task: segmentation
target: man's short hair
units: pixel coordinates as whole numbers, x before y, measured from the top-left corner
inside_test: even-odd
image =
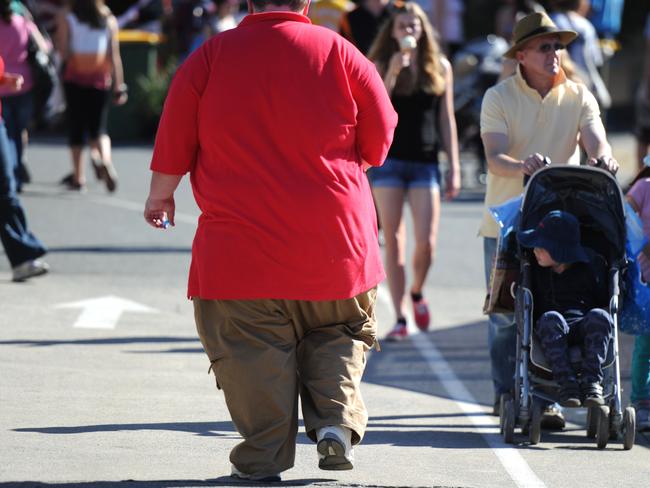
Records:
[[[261,11],[266,10],[267,7],[272,5],[279,6],[288,6],[292,11],[297,12],[301,12],[306,7],[308,0],[252,0],[252,3],[255,9]]]

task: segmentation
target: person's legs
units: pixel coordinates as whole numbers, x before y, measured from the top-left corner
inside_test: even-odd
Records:
[[[588,383],[602,383],[603,377],[602,366],[606,358],[609,344],[612,337],[613,329],[613,321],[609,313],[601,309],[593,309],[587,313],[579,324],[580,331],[580,335],[583,341],[583,351],[582,374],[583,382]]]
[[[632,362],[631,403],[637,403],[644,401],[650,403],[650,335],[642,335],[635,338]]]
[[[570,362],[568,348],[568,338],[570,330],[565,318],[559,312],[551,311],[543,314],[538,320],[535,326],[535,332],[540,341],[545,356],[551,367],[554,379],[561,384],[569,382],[576,382],[576,375]]]
[[[33,102],[31,93],[27,93],[3,98],[3,113],[9,140],[13,147],[15,152],[15,173],[17,185],[19,190],[23,182],[20,177],[21,172],[20,167],[23,161],[24,153],[24,146],[23,133],[28,126],[32,116],[33,108]]]
[[[513,314],[490,314],[488,320],[488,345],[491,361],[491,370],[495,395],[495,404],[497,403],[501,394],[513,392],[514,384],[516,345],[516,329]],[[486,286],[488,289],[492,265],[496,255],[497,239],[485,237],[484,242],[484,269]]]
[[[88,98],[84,87],[71,83],[65,83],[66,107],[66,115],[68,134],[68,142],[71,152],[73,171],[70,181],[66,181],[69,177],[64,178],[63,182],[68,183],[69,187],[76,190],[83,188],[86,182],[85,169],[83,158],[83,150],[85,139]]]
[[[319,430],[331,426],[347,428],[351,433],[351,445],[359,443],[364,435],[368,418],[366,408],[361,395],[360,386],[366,362],[365,354],[376,342],[376,323],[375,314],[376,288],[349,299],[318,302],[292,301],[289,305],[293,311],[291,315],[296,326],[300,325],[298,336],[302,337],[298,344],[298,367],[301,386],[301,402],[307,435],[313,440],[317,440]]]
[[[646,431],[650,430],[650,336],[644,335],[635,337],[634,350],[632,360],[632,373],[631,402],[635,405],[637,417],[637,430],[642,431]]]
[[[402,162],[389,158],[381,167],[371,169],[368,174],[372,187],[373,194],[384,233],[385,247],[384,259],[389,289],[397,320],[404,320],[405,314],[405,248],[406,230],[402,219],[405,195],[405,185],[403,179]]]
[[[10,149],[4,125],[0,118],[0,239],[11,265],[14,269],[24,264],[32,262],[46,253],[44,246],[28,229],[25,214],[16,193],[16,188],[13,157],[13,153]],[[37,270],[28,270],[22,279],[32,277]],[[45,264],[37,275],[47,271]],[[13,279],[17,278],[15,271]]]
[[[581,389],[585,406],[596,406],[604,403],[602,383],[603,379],[602,366],[606,358],[609,344],[612,338],[613,330],[613,320],[609,313],[602,309],[592,309],[573,327],[577,327],[577,337],[582,345],[583,360],[581,367],[582,372]]]
[[[430,323],[430,314],[427,302],[422,293],[426,278],[435,256],[435,251],[440,213],[440,201],[439,174],[437,166],[428,164],[410,163],[410,178],[407,196],[413,219],[415,242],[415,247],[413,257],[413,276],[410,291],[413,307],[415,322],[421,330],[426,330]]]
[[[110,91],[102,90],[94,90],[90,92],[91,105],[88,110],[89,124],[88,130],[89,130],[92,163],[101,179],[105,182],[107,189],[111,192],[115,191],[117,184],[117,174],[112,164],[111,141],[107,133],[107,120],[110,101]],[[97,161],[93,159],[93,154],[99,154],[100,159]]]
[[[193,300],[197,330],[217,381],[217,387],[223,390],[226,403],[233,422],[244,440],[231,451],[230,460],[236,470],[254,478],[262,478],[275,475],[292,467],[294,463],[295,447],[298,425],[298,384],[296,354],[297,335],[291,320],[279,302],[274,300],[203,300],[195,297]]]

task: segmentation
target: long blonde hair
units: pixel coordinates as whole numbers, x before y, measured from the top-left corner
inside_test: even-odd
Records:
[[[418,87],[427,93],[431,93],[439,96],[445,92],[446,86],[444,73],[441,61],[442,55],[434,30],[426,14],[418,4],[410,1],[406,2],[396,2],[392,10],[390,18],[382,26],[369,51],[368,58],[376,64],[381,75],[385,76],[391,57],[400,50],[398,43],[392,35],[396,17],[401,14],[407,13],[415,15],[420,21],[422,28],[422,34],[417,44],[417,62],[418,68],[416,80],[412,75],[411,70],[402,70],[397,79],[395,87],[395,93],[405,95],[413,93]]]

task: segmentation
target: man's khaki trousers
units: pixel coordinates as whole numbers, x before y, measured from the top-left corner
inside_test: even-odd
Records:
[[[197,329],[217,381],[217,387],[223,390],[227,406],[235,427],[245,440],[231,451],[230,461],[240,471],[257,477],[279,473],[293,467],[298,426],[298,400],[300,396],[307,436],[316,441],[316,430],[327,425],[342,425],[352,430],[352,441],[354,445],[362,439],[367,423],[367,413],[359,388],[366,361],[365,353],[376,342],[376,322],[374,314],[376,292],[374,288],[351,299],[331,301],[263,300],[213,300],[193,299]]]

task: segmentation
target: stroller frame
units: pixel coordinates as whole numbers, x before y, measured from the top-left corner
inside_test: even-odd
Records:
[[[609,280],[609,312],[613,319],[613,334],[605,364],[603,385],[605,404],[599,407],[589,407],[587,414],[587,438],[596,438],[597,448],[604,449],[610,439],[622,439],[624,450],[630,450],[634,444],[636,427],[635,410],[631,407],[622,410],[618,334],[618,320],[621,270],[625,267],[625,210],[622,193],[616,179],[606,171],[596,168],[568,166],[545,167],[533,175],[526,186],[520,209],[523,227],[525,211],[534,204],[528,202],[532,197],[529,193],[540,192],[536,187],[540,181],[551,182],[555,179],[566,182],[566,199],[549,194],[545,205],[537,205],[538,213],[542,208],[546,212],[559,203],[563,206],[578,194],[570,186],[574,179],[586,189],[592,180],[601,180],[598,190],[606,192],[608,201],[614,208],[610,216],[611,223],[615,223],[615,247],[620,250],[619,256],[608,252]],[[517,334],[514,387],[514,393],[502,395],[500,401],[500,430],[506,443],[514,443],[514,427],[520,427],[523,435],[528,435],[530,444],[538,444],[541,438],[541,420],[543,412],[543,402],[557,402],[557,396],[548,392],[558,388],[556,383],[537,374],[536,369],[540,369],[550,374],[550,369],[534,363],[532,356],[533,347],[533,314],[534,304],[531,282],[532,269],[531,252],[518,246],[520,259],[520,282],[514,293]]]

